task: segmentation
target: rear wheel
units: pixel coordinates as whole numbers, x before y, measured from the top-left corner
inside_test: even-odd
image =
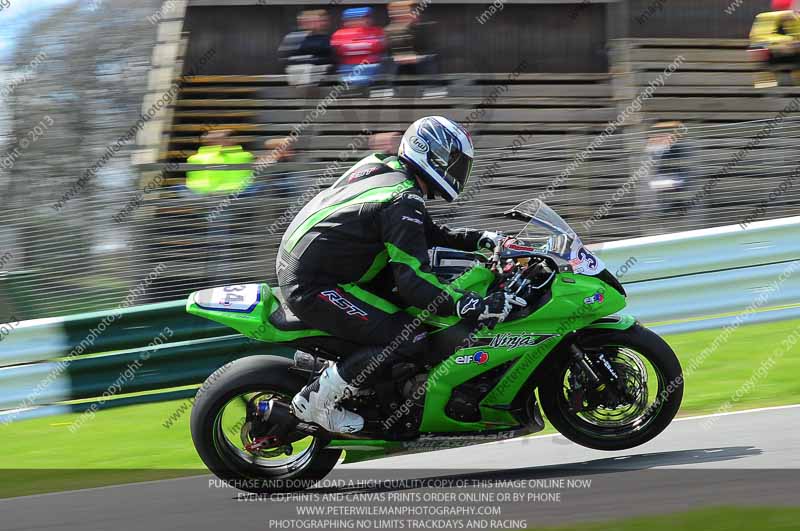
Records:
[[[307,383],[305,378],[290,371],[292,363],[289,359],[272,356],[253,356],[237,360],[213,373],[197,394],[191,417],[191,432],[195,447],[203,461],[214,474],[236,488],[256,493],[297,491],[309,487],[329,473],[335,466],[342,452],[323,448],[326,441],[318,437],[312,437],[277,424],[262,421],[258,411],[259,405],[273,400],[286,404]]]
[[[565,356],[553,368],[539,388],[539,397],[544,413],[558,431],[572,441],[586,447],[603,450],[622,450],[640,445],[654,438],[669,425],[680,407],[683,391],[683,377],[678,359],[667,343],[655,333],[637,324],[624,331],[598,330],[580,338],[579,343],[589,367],[599,374],[617,375],[616,384],[598,385],[587,377],[587,366],[572,356]]]

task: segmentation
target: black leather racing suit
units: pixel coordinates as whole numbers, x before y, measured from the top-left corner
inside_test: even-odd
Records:
[[[434,245],[476,251],[482,232],[473,230],[452,230],[434,223],[427,212],[421,191],[412,177],[397,158],[371,155],[355,165],[330,188],[321,192],[302,209],[284,234],[277,262],[277,272],[280,288],[290,309],[308,325],[364,346],[364,348],[350,354],[338,365],[339,372],[345,380],[357,386],[369,383],[374,376],[400,358],[424,355],[427,348],[426,334],[408,313],[382,295],[395,285],[402,305],[418,307],[439,315],[454,315],[456,302],[463,294],[437,279],[430,269],[428,250]]]

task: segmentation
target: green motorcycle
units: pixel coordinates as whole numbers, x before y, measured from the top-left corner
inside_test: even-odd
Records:
[[[390,366],[381,382],[348,398],[341,406],[365,417],[365,429],[352,435],[331,433],[294,417],[290,399],[333,360],[346,355],[352,344],[318,330],[309,329],[286,307],[279,292],[264,284],[228,286],[195,292],[188,298],[187,312],[225,324],[252,339],[299,349],[293,358],[268,355],[249,356],[224,365],[209,377],[197,393],[191,417],[192,438],[199,455],[212,472],[235,487],[252,492],[293,491],[309,487],[329,473],[345,453],[345,463],[398,454],[464,446],[529,435],[545,428],[542,413],[561,434],[578,444],[600,450],[621,450],[644,444],[665,429],[679,409],[684,388],[680,362],[665,341],[629,316],[614,315],[626,306],[624,288],[559,215],[536,198],[507,211],[506,216],[528,222],[517,236],[505,238],[491,256],[443,249],[432,250],[433,271],[461,289],[487,294],[502,289],[514,295],[514,308],[505,322],[473,331],[455,317],[440,317],[425,309],[408,308],[429,331],[433,351],[430,358]]]

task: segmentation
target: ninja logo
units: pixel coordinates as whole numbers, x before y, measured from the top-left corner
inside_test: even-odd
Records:
[[[318,295],[321,299],[325,300],[345,311],[346,315],[354,316],[362,320],[366,321],[368,320],[367,313],[342,296],[337,290],[327,290],[322,292]]]
[[[521,348],[522,347],[534,346],[540,342],[540,339],[546,339],[552,336],[519,335],[505,334],[501,334],[492,338],[489,347],[501,347],[509,349]]]

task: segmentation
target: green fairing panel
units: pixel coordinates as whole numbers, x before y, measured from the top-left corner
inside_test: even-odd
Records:
[[[536,312],[524,319],[498,325],[494,330],[482,329],[476,338],[489,340],[508,334],[514,336],[530,336],[535,346],[515,348],[483,346],[462,349],[433,369],[430,374],[421,431],[429,433],[466,432],[515,427],[519,424],[509,413],[491,406],[509,404],[537,367],[558,344],[563,335],[575,329],[628,329],[636,323],[635,317],[624,315],[611,315],[625,307],[625,300],[617,291],[594,277],[562,273],[554,284],[552,299]],[[445,415],[444,409],[454,387],[492,368],[512,360],[516,362],[506,375],[482,402],[480,407],[483,422],[469,423],[455,421]],[[404,442],[372,440],[332,440],[329,447],[346,449],[344,463],[352,463],[415,451]],[[480,267],[469,271],[460,277],[463,289],[470,289],[484,294],[494,278],[490,271]],[[483,364],[460,364],[455,361],[460,357],[473,356],[480,351],[487,352],[488,360]],[[445,327],[454,324],[458,319],[432,316],[426,322]],[[603,301],[586,304],[584,299],[595,296],[596,292],[603,294]],[[418,314],[423,310],[413,309]]]
[[[552,298],[534,313],[524,318],[499,324],[493,330],[483,329],[476,336],[484,344],[461,349],[432,370],[429,377],[421,431],[432,433],[443,432],[476,431],[516,426],[517,422],[509,412],[496,407],[505,407],[511,402],[538,366],[559,343],[564,335],[574,330],[584,328],[600,318],[610,315],[625,307],[625,298],[598,278],[562,272],[552,285]],[[481,404],[482,422],[460,422],[449,418],[444,411],[453,389],[483,372],[491,370],[510,361],[515,362]],[[520,345],[510,348],[505,340],[509,337],[524,337]],[[471,361],[477,352],[487,353],[486,360],[479,364]]]
[[[285,343],[306,337],[315,337],[328,335],[327,333],[314,329],[287,332],[276,329],[269,321],[269,316],[279,308],[280,303],[267,284],[253,285],[242,285],[249,290],[254,290],[257,285],[259,297],[247,311],[237,311],[230,309],[212,309],[213,306],[222,306],[218,301],[220,293],[214,290],[223,290],[240,286],[216,288],[195,292],[190,295],[187,301],[186,309],[188,313],[215,321],[230,327],[246,336],[256,340],[275,343]]]
[[[448,286],[450,290],[461,291],[473,291],[485,297],[488,289],[495,278],[494,273],[488,269],[482,266],[477,266],[468,270],[451,282]],[[423,309],[414,307],[410,307],[405,310],[415,317],[422,315],[425,323],[442,329],[456,324],[460,319],[455,316],[439,316],[430,311]]]
[[[638,320],[634,317],[629,315],[613,315],[606,318],[601,319],[587,326],[588,329],[602,329],[623,330],[627,330],[636,324]]]
[[[518,427],[518,423],[505,408],[514,398],[546,356],[557,346],[564,335],[579,329],[627,329],[637,321],[629,316],[608,317],[625,307],[625,298],[598,278],[561,272],[554,282],[550,300],[528,317],[497,325],[493,330],[481,329],[475,336],[481,345],[461,349],[433,369],[429,377],[421,428],[421,433],[451,433],[493,430]],[[217,321],[257,340],[284,343],[300,338],[327,335],[317,330],[286,332],[276,330],[267,319],[280,305],[267,284],[260,284],[257,300],[247,311],[204,308],[197,304],[198,299],[208,299],[214,292],[209,290],[193,293],[186,304],[189,313]],[[514,363],[480,405],[482,422],[460,422],[449,418],[445,413],[445,407],[455,387],[481,374],[508,362]],[[398,453],[412,451],[407,444],[389,441],[333,440],[330,446],[347,450],[346,463]],[[484,296],[494,279],[494,273],[479,265],[467,271],[450,285],[456,289],[476,291]],[[457,317],[423,316],[427,324],[443,329],[459,322]],[[412,308],[409,312],[416,315],[424,314],[425,310]],[[477,352],[485,353],[480,363],[474,361]]]

